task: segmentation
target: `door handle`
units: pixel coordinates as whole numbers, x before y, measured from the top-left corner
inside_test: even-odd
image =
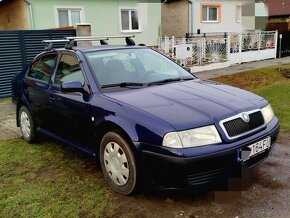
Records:
[[[50,95],[49,100],[50,103],[53,103],[55,99],[54,96]]]

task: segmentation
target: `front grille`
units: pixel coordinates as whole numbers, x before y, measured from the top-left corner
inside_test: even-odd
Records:
[[[256,112],[248,114],[250,118],[250,120],[248,123],[246,122],[240,117],[235,118],[232,120],[227,121],[223,123],[223,125],[229,137],[233,137],[241,135],[251,131],[263,125],[264,123],[264,119],[262,114],[261,111],[256,111]]]

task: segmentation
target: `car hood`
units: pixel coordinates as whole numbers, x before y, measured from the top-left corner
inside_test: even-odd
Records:
[[[191,81],[180,82],[137,89],[131,89],[127,91],[109,93],[105,93],[105,95],[118,101],[122,104],[127,104],[161,119],[168,123],[177,130],[183,130],[217,123],[221,120],[245,111],[248,111],[260,108],[266,105],[267,101],[256,95],[241,89],[218,83],[196,79]]]

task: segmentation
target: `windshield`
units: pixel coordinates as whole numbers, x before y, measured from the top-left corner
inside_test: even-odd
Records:
[[[158,84],[158,82],[169,82],[193,79],[196,78],[184,69],[172,61],[155,51],[147,48],[145,49],[128,49],[112,50],[91,52],[86,54],[93,70],[96,78],[101,86],[103,88],[113,87],[118,84],[122,87],[126,87],[130,85],[138,87],[142,87],[142,85]]]

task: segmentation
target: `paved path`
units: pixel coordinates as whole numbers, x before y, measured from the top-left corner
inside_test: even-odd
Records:
[[[225,68],[195,73],[193,73],[197,76],[202,79],[208,79],[220,76],[225,75],[233,74],[241,72],[255,69],[267,67],[275,65],[279,65],[283,64],[290,63],[290,57],[286,57],[278,59],[273,59],[260,61],[245,63],[239,65],[235,65]]]
[[[19,128],[16,127],[15,112],[15,106],[11,101],[11,99],[4,99],[6,100],[1,100],[0,105],[0,140],[5,140],[12,139],[20,137],[20,132]]]
[[[2,117],[10,115],[14,115],[15,113],[15,106],[12,102],[10,98],[9,98],[2,100],[0,98],[0,117]]]

